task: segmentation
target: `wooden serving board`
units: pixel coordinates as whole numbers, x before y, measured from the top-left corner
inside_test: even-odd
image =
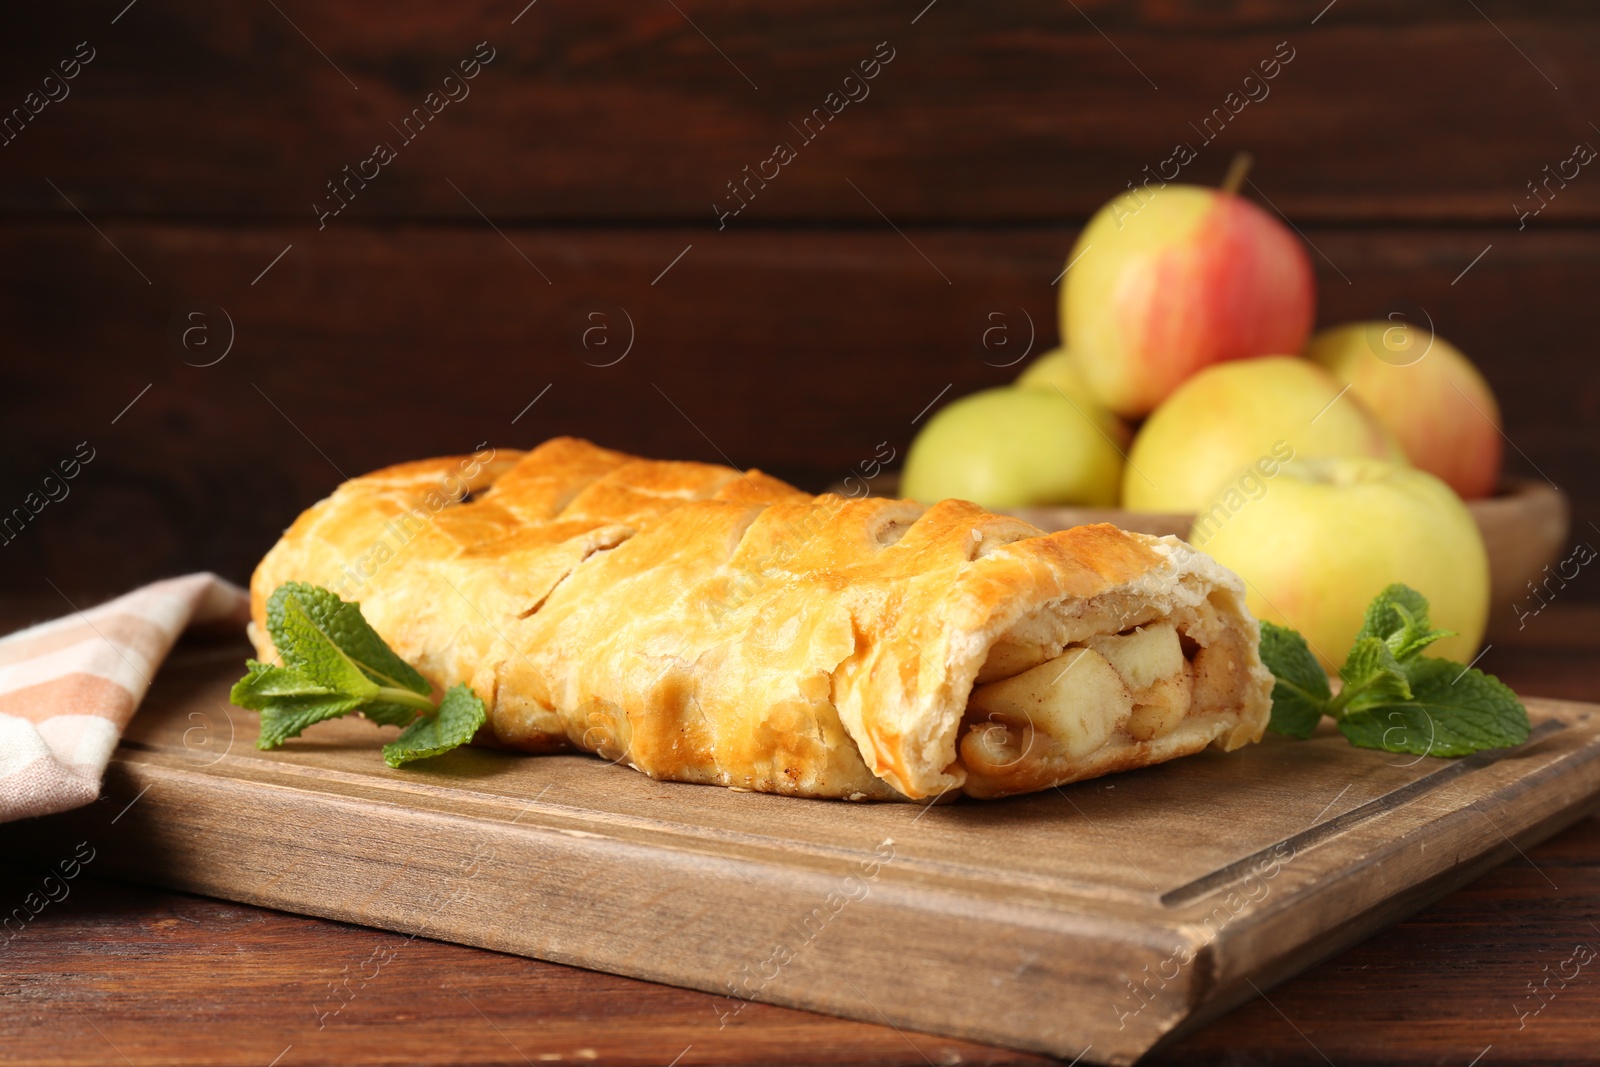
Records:
[[[1452,761],[1356,751],[1333,731],[1301,743],[1273,736],[1237,754],[1212,753],[1014,800],[927,805],[810,801],[664,782],[586,756],[527,757],[480,749],[459,750],[415,770],[388,770],[377,751],[385,731],[359,720],[323,724],[277,753],[256,752],[254,716],[226,703],[248,649],[233,642],[181,646],[163,668],[108,772],[105,798],[88,809],[6,827],[5,846],[48,849],[86,839],[96,851],[95,871],[237,900],[717,992],[723,1023],[736,1026],[744,997],[1092,1061],[1129,1062],[1158,1043],[1380,928],[1592,810],[1600,799],[1600,706],[1530,700],[1536,733],[1522,748]]]

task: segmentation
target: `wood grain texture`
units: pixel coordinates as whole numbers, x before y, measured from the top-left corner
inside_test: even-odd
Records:
[[[1600,143],[1588,122],[1600,89],[1589,61],[1600,41],[1594,10],[1572,2],[1526,8],[1501,0],[1474,5],[1344,0],[1312,24],[1321,6],[1280,0],[1252,3],[937,4],[914,21],[922,5],[817,0],[774,7],[737,0],[640,4],[617,0],[543,0],[512,24],[523,4],[510,0],[453,5],[221,7],[191,1],[132,11],[110,27],[115,0],[99,16],[41,5],[19,12],[0,49],[5,106],[11,107],[83,38],[99,50],[62,103],[50,106],[8,147],[0,210],[76,218],[45,178],[67,191],[90,215],[194,215],[309,220],[326,183],[387,139],[402,152],[339,222],[417,217],[476,224],[476,213],[446,179],[499,221],[675,221],[709,227],[726,187],[788,140],[800,153],[738,222],[879,220],[851,182],[900,223],[1077,221],[1184,141],[1201,152],[1185,179],[1217,182],[1232,152],[1250,148],[1260,159],[1255,181],[1285,211],[1303,221],[1453,219],[1515,226],[1514,202],[1584,139]],[[390,129],[485,38],[499,57],[409,146]],[[885,40],[896,56],[810,145],[791,130]],[[1284,41],[1293,60],[1206,144],[1203,124]],[[1539,224],[1600,218],[1600,182],[1578,180],[1560,189]]]
[[[1541,1063],[1592,1064],[1600,1061],[1594,1042],[1594,1021],[1600,1013],[1600,985],[1593,962],[1564,984],[1559,977],[1578,944],[1600,950],[1593,903],[1600,886],[1600,821],[1590,819],[1409,920],[1305,975],[1255,999],[1227,1017],[1151,1058],[1152,1064],[1322,1063],[1324,1055],[1335,1064],[1456,1063]],[[1552,975],[1559,975],[1542,994],[1546,1007],[1532,991]]]
[[[255,752],[251,717],[225,704],[245,648],[226,642],[182,651],[167,662],[108,769],[105,804],[15,827],[14,845],[45,857],[64,840],[87,840],[100,873],[696,988],[717,995],[720,1022],[735,1020],[751,999],[1070,1057],[1093,1045],[1095,1058],[1127,1063],[1177,1027],[1192,1027],[1464,882],[1592,809],[1600,786],[1600,707],[1529,701],[1538,733],[1518,751],[1457,761],[1406,759],[1353,749],[1334,730],[1305,743],[1275,737],[1226,757],[1214,753],[1010,801],[929,807],[812,802],[656,781],[591,758],[459,750],[422,769],[396,773],[376,759],[376,730],[363,720],[324,722],[279,752]]]
[[[560,432],[642,454],[754,465],[818,490],[843,478],[885,441],[902,456],[928,404],[1011,379],[1032,327],[1035,353],[1055,339],[1054,287],[1074,231],[947,231],[876,231],[506,230],[444,228],[404,226],[386,232],[110,225],[106,235],[155,282],[148,287],[112,247],[81,222],[15,226],[0,234],[0,320],[10,324],[0,386],[10,452],[0,475],[0,500],[12,507],[84,439],[99,451],[63,501],[49,504],[4,553],[3,581],[14,589],[109,593],[165,573],[208,567],[241,581],[293,517],[348,475],[418,456],[467,452],[482,440],[523,447]],[[1320,252],[1321,320],[1328,323],[1418,307],[1483,365],[1504,406],[1510,472],[1554,480],[1574,499],[1576,532],[1600,518],[1600,473],[1589,428],[1600,421],[1591,339],[1600,333],[1600,306],[1571,295],[1600,285],[1600,247],[1584,233],[1529,232],[1509,241],[1488,230],[1359,230],[1307,229]],[[218,306],[230,314],[237,340],[225,360],[203,369],[222,349],[170,345],[171,324],[199,302],[209,302],[211,344],[226,340]],[[1008,347],[982,345],[993,314],[1006,315]],[[1573,581],[1573,598],[1600,597],[1600,582]],[[290,243],[294,246],[255,286],[250,283]],[[608,327],[583,348],[584,331],[600,321]]]
[[[0,956],[0,1032],[9,1064],[96,1067],[107,1063],[182,1064],[263,1067],[282,1054],[278,1067],[318,1064],[516,1065],[551,1062],[662,1067],[682,1052],[678,1067],[731,1064],[1045,1064],[1057,1060],[756,1003],[721,1028],[715,998],[705,994],[420,938],[94,878],[92,863],[65,901],[51,905]],[[1482,1063],[1531,1062],[1596,1065],[1592,1022],[1600,1013],[1600,983],[1588,969],[1520,1027],[1516,1010],[1534,1003],[1526,988],[1569,957],[1576,942],[1596,947],[1593,901],[1600,890],[1600,820],[1588,819],[1378,936],[1268,992],[1151,1059],[1152,1064],[1322,1064],[1318,1050],[1339,1065],[1464,1064],[1492,1045]],[[13,903],[35,889],[42,871],[12,858],[0,880],[0,901]],[[335,993],[350,974],[372,974],[375,951],[384,962],[377,978],[354,995]],[[319,1012],[344,1007],[319,1028]]]
[[[680,1054],[679,1066],[744,1062],[920,1065],[926,1063],[1043,1064],[1051,1061],[1029,1055],[754,1003],[721,1028],[714,999],[705,994],[397,934],[83,876],[0,953],[0,1037],[10,1064],[97,1065],[112,1063],[257,1067],[317,1064],[517,1065],[546,1062],[628,1064],[663,1067]],[[0,900],[18,900],[37,888],[33,870],[16,863],[0,879]]]

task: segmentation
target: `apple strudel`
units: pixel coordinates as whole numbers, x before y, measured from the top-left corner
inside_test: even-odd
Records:
[[[277,659],[265,630],[266,598],[284,581],[318,583],[358,602],[376,631],[440,690],[465,681],[490,709],[478,741],[535,752],[583,749],[659,778],[813,797],[917,800],[955,791],[983,799],[1027,792],[1217,747],[1227,751],[1260,739],[1269,717],[1272,678],[1258,659],[1258,625],[1245,609],[1240,579],[1185,543],[1097,525],[1051,533],[955,499],[927,507],[907,501],[806,494],[768,475],[708,464],[646,460],[560,437],[524,453],[501,451],[403,464],[351,480],[301,515],[252,576],[252,637],[264,662]]]

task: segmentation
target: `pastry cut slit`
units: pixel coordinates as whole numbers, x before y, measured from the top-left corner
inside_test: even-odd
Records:
[[[622,464],[602,471],[594,472],[582,477],[576,478],[563,487],[561,493],[550,502],[549,507],[548,520],[557,521],[570,517],[565,513],[584,491],[615,473],[619,469],[627,464]]]
[[[736,556],[740,547],[757,521],[770,505],[764,504],[752,507],[749,513],[731,532],[727,559],[731,560]]]
[[[632,537],[636,531],[631,530],[612,543],[592,545],[579,560],[553,583],[549,590],[531,606],[516,616],[518,620],[526,620],[541,610],[558,589],[585,563],[620,546]]]
[[[886,548],[898,542],[911,527],[913,523],[895,520],[890,522],[878,530],[875,535],[875,539],[880,546]]]
[[[991,529],[984,531],[974,528],[968,547],[968,561],[980,559],[1008,545],[1037,535],[1031,532],[1020,532],[1015,530]]]
[[[926,512],[926,508],[910,502],[897,502],[879,512],[875,517],[871,535],[874,542],[881,548],[887,548],[897,544]]]

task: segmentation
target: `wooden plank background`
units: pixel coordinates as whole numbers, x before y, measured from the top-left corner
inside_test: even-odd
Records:
[[[1554,480],[1576,499],[1575,539],[1600,540],[1600,378],[1592,353],[1600,321],[1600,174],[1549,184],[1540,214],[1528,186],[1599,138],[1600,12],[1575,0],[1543,4],[1276,0],[1019,3],[687,0],[248,5],[113,1],[12,11],[0,36],[0,119],[37,91],[61,95],[0,143],[0,514],[8,513],[84,440],[95,458],[0,554],[0,591],[96,596],[160,574],[209,567],[241,581],[284,524],[342,478],[398,459],[575,433],[639,452],[751,464],[821,489],[887,442],[902,453],[929,401],[1009,379],[1020,352],[1054,343],[1056,277],[1077,228],[1099,204],[1185,141],[1199,149],[1183,180],[1216,182],[1235,150],[1255,152],[1254,189],[1315,245],[1322,324],[1402,310],[1423,314],[1483,366],[1505,406],[1510,470]],[[410,143],[392,129],[466,57],[494,56]],[[382,140],[397,156],[320,229],[314,205]],[[783,140],[797,155],[720,230],[715,205]],[[847,88],[858,95],[808,144],[789,127]],[[1262,89],[1209,144],[1196,129],[1235,92]],[[45,83],[61,61],[93,50],[72,81]],[[844,82],[861,61],[893,51],[870,82]],[[1293,54],[1268,83],[1243,81],[1265,61]],[[1600,581],[1584,576],[1562,595],[1600,599]],[[981,342],[1001,314],[1007,347]]]

